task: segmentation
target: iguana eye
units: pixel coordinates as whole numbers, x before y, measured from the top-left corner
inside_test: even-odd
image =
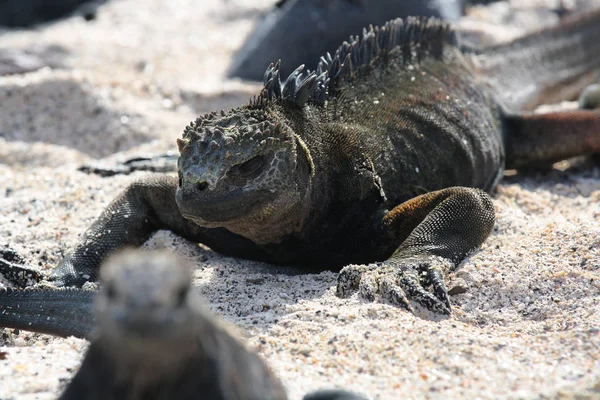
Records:
[[[227,174],[233,177],[237,177],[246,179],[250,179],[254,178],[259,175],[262,170],[266,164],[266,159],[263,155],[258,155],[243,163],[234,165]]]

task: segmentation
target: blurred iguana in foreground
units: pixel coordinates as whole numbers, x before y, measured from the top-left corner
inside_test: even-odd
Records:
[[[542,166],[576,155],[600,152],[600,114],[592,109],[539,114],[528,112],[535,105],[573,97],[600,77],[600,10],[578,18],[568,18],[558,27],[540,31],[504,45],[488,48],[481,53],[460,50],[451,26],[437,19],[397,19],[377,28],[370,28],[340,47],[333,56],[323,56],[315,72],[299,68],[282,81],[276,63],[265,72],[263,91],[248,104],[231,110],[211,113],[189,124],[179,141],[178,177],[150,177],[131,184],[113,201],[49,278],[58,285],[77,286],[97,278],[98,266],[107,255],[125,246],[140,245],[159,229],[168,229],[192,241],[200,242],[223,254],[277,264],[341,270],[336,293],[345,297],[357,290],[368,300],[385,300],[412,310],[411,299],[436,312],[448,314],[452,311],[443,277],[484,241],[494,227],[494,208],[488,194],[502,177],[504,169]],[[14,307],[9,320],[0,313],[0,325],[54,333],[44,321],[49,311],[34,313],[19,319],[13,315],[24,315],[28,291],[0,296],[0,308]]]
[[[369,24],[380,25],[393,18],[412,16],[435,17],[451,21],[457,20],[462,16],[465,5],[465,0],[382,0],[374,1],[352,0],[280,0],[257,22],[253,30],[233,57],[227,72],[227,76],[258,81],[262,79],[265,66],[279,58],[283,58],[279,69],[282,75],[288,74],[299,65],[303,64],[312,69],[316,67],[320,56],[328,52],[335,52],[340,43]]]
[[[192,285],[192,270],[187,263],[167,252],[143,252],[130,250],[112,257],[103,266],[101,272],[102,288],[93,302],[93,313],[97,322],[95,330],[86,333],[92,340],[79,369],[58,400],[165,400],[169,399],[254,400],[287,400],[287,396],[283,385],[258,354],[239,340],[239,334],[226,323],[218,319],[204,306],[199,294]],[[357,394],[340,390],[320,390],[306,395],[303,400],[367,400]],[[81,302],[92,310],[92,301],[88,300]],[[62,291],[54,291],[59,297]]]

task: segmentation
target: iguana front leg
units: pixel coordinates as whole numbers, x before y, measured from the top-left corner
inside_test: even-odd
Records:
[[[202,243],[217,249],[232,246],[235,250],[229,251],[233,255],[239,255],[247,257],[258,257],[259,250],[251,241],[220,228],[209,229],[200,226],[182,216],[176,202],[177,178],[169,176],[163,176],[136,181],[126,188],[103,212],[87,231],[71,253],[63,260],[50,277],[57,285],[80,286],[88,280],[96,280],[100,264],[108,255],[123,247],[142,245],[158,229],[167,229],[193,242]]]
[[[398,244],[397,249],[391,257],[375,266],[355,265],[346,267],[339,273],[337,289],[338,295],[345,297],[359,289],[361,296],[372,302],[378,295],[381,299],[412,310],[409,298],[425,306],[430,310],[448,314],[452,311],[443,276],[451,271],[471,252],[481,245],[490,233],[494,225],[495,219],[491,197],[481,190],[463,187],[452,187],[419,196],[399,205],[387,213],[379,223],[378,230],[383,240],[391,240]],[[425,290],[427,286],[432,286],[432,292]]]
[[[111,253],[125,246],[139,246],[150,237],[152,233],[160,229],[169,229],[182,232],[189,236],[195,236],[198,227],[181,217],[175,202],[176,178],[162,177],[136,181],[131,184],[104,210],[100,216],[88,229],[72,251],[68,254],[51,274],[50,279],[59,285],[74,286],[80,286],[88,280],[96,280],[99,267],[102,261]]]

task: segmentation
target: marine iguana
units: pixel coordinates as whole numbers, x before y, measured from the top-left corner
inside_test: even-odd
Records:
[[[12,28],[25,28],[76,15],[80,16],[88,20],[94,19],[98,9],[107,0],[30,0],[25,2],[16,0],[5,0],[0,3],[0,26]]]
[[[258,354],[250,350],[238,339],[238,334],[208,311],[202,303],[199,293],[191,286],[192,270],[188,264],[166,251],[145,252],[132,250],[110,257],[100,270],[103,286],[94,301],[94,312],[97,325],[93,333],[88,334],[92,340],[80,368],[62,394],[59,400],[126,399],[192,399],[205,398],[217,400],[285,400],[287,396],[282,384]],[[304,398],[315,400],[366,400],[357,394],[340,390],[324,390],[310,393]],[[91,308],[90,296],[81,302]],[[61,322],[69,323],[67,317]]]
[[[257,24],[238,51],[232,58],[227,76],[260,81],[263,77],[265,65],[284,54],[280,68],[281,75],[288,75],[297,65],[304,64],[311,69],[316,68],[320,56],[328,52],[335,52],[340,43],[369,24],[380,25],[392,18],[411,16],[428,16],[451,20],[458,20],[464,12],[464,0],[380,0],[375,2],[358,0],[330,0],[326,2],[318,0],[283,0],[277,2],[267,14]],[[287,51],[293,47],[294,51]]]
[[[151,177],[134,182],[110,204],[48,279],[58,285],[77,286],[96,279],[99,265],[106,256],[124,246],[140,245],[159,229],[166,229],[223,254],[277,264],[341,270],[336,292],[343,297],[358,291],[367,301],[384,300],[412,310],[411,299],[438,313],[452,313],[444,277],[489,236],[495,220],[490,193],[503,175],[504,168],[539,166],[576,155],[600,152],[600,113],[588,110],[535,114],[527,111],[537,104],[573,96],[600,77],[600,9],[577,18],[567,18],[562,24],[480,52],[461,50],[450,24],[436,19],[396,19],[380,27],[371,27],[342,45],[333,56],[323,56],[315,72],[299,68],[281,82],[277,63],[266,69],[263,91],[248,104],[231,110],[210,113],[189,124],[179,140],[178,177]],[[33,317],[27,318],[31,330],[39,329]],[[10,327],[11,321],[1,321],[0,326]],[[0,306],[9,301],[0,294]]]
[[[342,42],[368,24],[380,25],[392,18],[399,17],[416,16],[435,17],[451,21],[458,21],[464,13],[467,6],[490,3],[494,0],[381,0],[375,1],[353,0],[279,0],[257,24],[232,59],[227,75],[231,77],[260,81],[264,73],[264,66],[284,54],[280,68],[280,75],[288,75],[297,65],[304,64],[311,69],[316,68],[320,56],[328,51],[333,53]],[[567,4],[558,1],[554,8],[547,11],[564,16],[569,14],[575,9],[588,9],[592,7],[585,1],[580,0]],[[480,36],[475,32],[471,32],[473,40]]]

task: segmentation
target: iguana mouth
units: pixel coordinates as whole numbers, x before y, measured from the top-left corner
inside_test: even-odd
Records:
[[[240,188],[230,191],[223,195],[216,195],[204,196],[198,193],[187,193],[180,188],[176,194],[176,200],[182,214],[185,218],[189,219],[202,226],[219,226],[214,223],[224,223],[254,215],[266,203],[270,203],[274,195],[264,190],[245,190]]]

